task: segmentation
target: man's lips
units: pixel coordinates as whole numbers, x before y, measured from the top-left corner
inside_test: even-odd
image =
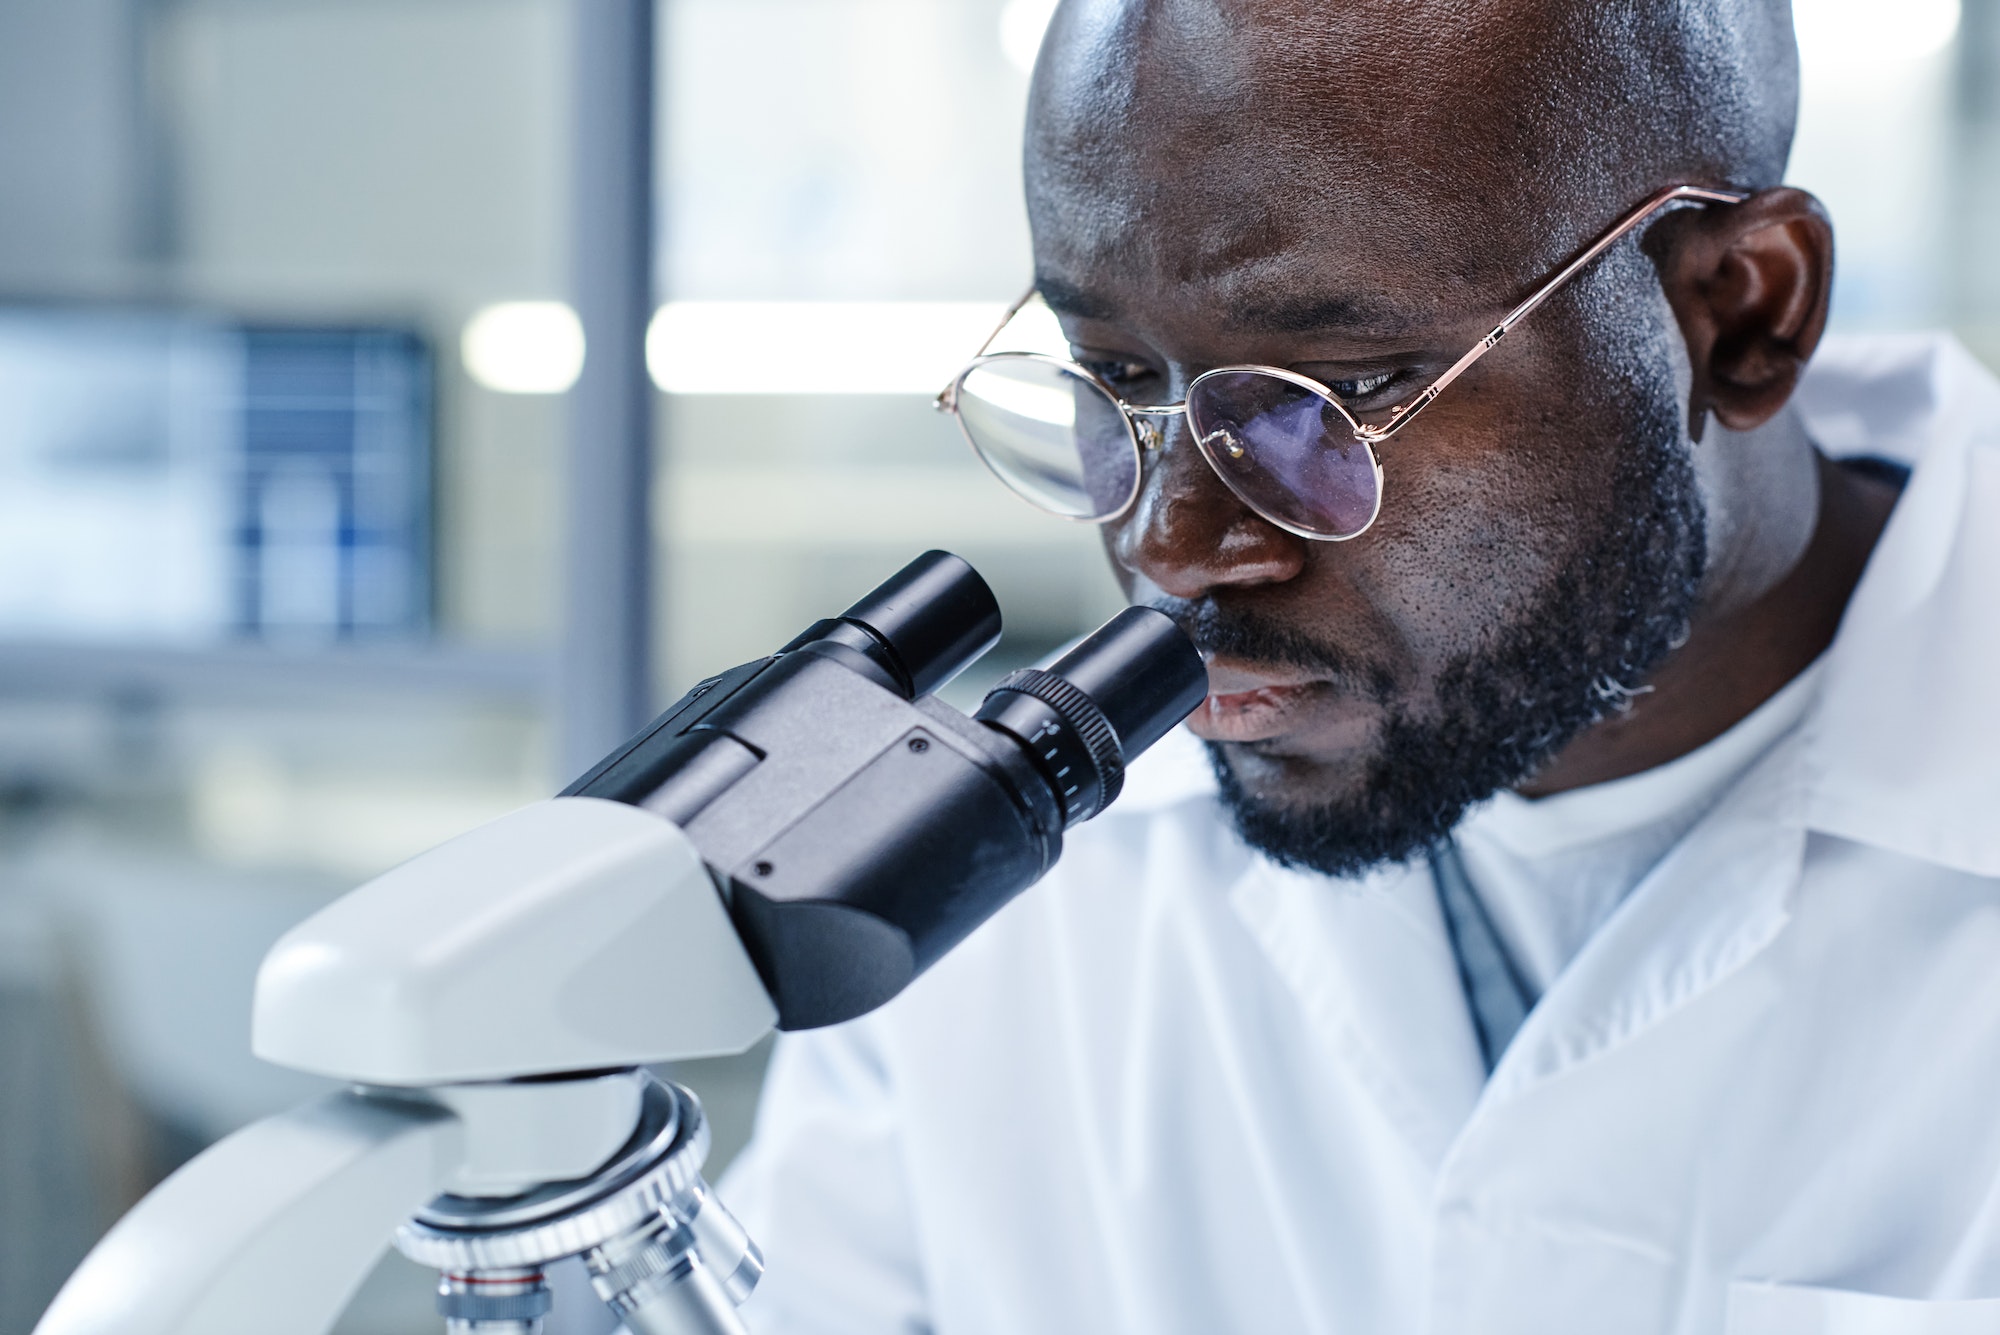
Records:
[[[1323,684],[1325,680],[1306,670],[1263,665],[1232,658],[1204,655],[1211,696],[1225,696],[1271,689]]]
[[[1267,740],[1295,730],[1303,713],[1335,696],[1331,684],[1302,672],[1252,665],[1216,658],[1208,661],[1210,694],[1188,720],[1189,729],[1204,740],[1219,742],[1250,742]]]

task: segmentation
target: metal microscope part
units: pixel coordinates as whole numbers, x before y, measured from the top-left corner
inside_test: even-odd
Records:
[[[700,1182],[688,1199],[688,1225],[700,1255],[717,1275],[734,1303],[740,1304],[748,1298],[764,1274],[764,1260],[761,1251],[738,1220],[722,1205],[705,1182]]]
[[[444,1271],[465,1272],[534,1267],[583,1252],[645,1222],[695,1185],[708,1147],[708,1130],[693,1095],[653,1079],[644,1092],[639,1126],[625,1148],[590,1178],[548,1184],[522,1195],[499,1198],[438,1196],[397,1232],[396,1245],[408,1258]]]
[[[437,1311],[445,1318],[447,1335],[541,1335],[545,1318],[552,1306],[552,1295],[540,1270],[491,1272],[477,1276],[448,1274],[441,1276],[436,1300]]]
[[[597,1291],[634,1335],[741,1335],[734,1307],[748,1296],[762,1273],[762,1256],[738,1223],[716,1200],[699,1173],[710,1141],[698,1101],[688,1091],[649,1078],[642,1102],[640,1124],[625,1148],[593,1176],[505,1198],[438,1197],[401,1228],[395,1244],[406,1257],[444,1272],[444,1284],[482,1295],[489,1284],[520,1285],[551,1262],[581,1255]],[[449,1327],[452,1335],[539,1335],[539,1325],[516,1324],[520,1313],[453,1297],[468,1321]]]
[[[741,1300],[705,1256],[691,1228],[673,1217],[663,1214],[649,1227],[587,1253],[584,1258],[594,1288],[632,1335],[745,1335],[745,1329],[734,1309]]]

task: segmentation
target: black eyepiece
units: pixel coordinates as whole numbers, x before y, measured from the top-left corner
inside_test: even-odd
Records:
[[[863,626],[891,652],[898,673],[913,698],[931,693],[991,648],[1001,635],[1001,610],[988,584],[965,560],[944,551],[927,551],[840,615],[839,620]]]
[[[1105,713],[1128,762],[1152,746],[1200,704],[1208,692],[1207,670],[1192,642],[1170,617],[1152,608],[1132,607],[1118,614],[1050,668],[1091,697]]]
[[[1066,827],[1091,818],[1118,796],[1126,764],[1160,739],[1202,701],[1207,691],[1207,672],[1193,644],[1170,618],[1152,608],[1127,608],[1046,670],[1028,669],[1008,675],[991,691],[975,717],[1012,737],[1025,748],[1062,803]]]

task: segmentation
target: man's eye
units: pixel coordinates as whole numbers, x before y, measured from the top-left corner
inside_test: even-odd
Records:
[[[1141,362],[1121,360],[1083,360],[1078,363],[1088,371],[1106,384],[1116,388],[1124,388],[1143,384],[1154,375],[1152,368]]]
[[[1328,387],[1336,397],[1346,401],[1354,401],[1363,399],[1381,390],[1397,378],[1397,372],[1386,372],[1350,380],[1335,380],[1326,382]]]

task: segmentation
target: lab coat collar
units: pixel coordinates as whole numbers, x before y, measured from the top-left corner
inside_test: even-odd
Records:
[[[1441,925],[1421,867],[1387,868],[1347,886],[1256,860],[1230,892],[1238,913],[1321,1034],[1343,1051],[1426,1158],[1442,1161],[1468,1119],[1638,1034],[1744,967],[1779,935],[1789,918],[1809,832],[1819,831],[1988,875],[2000,875],[2000,771],[1984,747],[2000,730],[1984,673],[2000,660],[2000,529],[1967,522],[1966,515],[2000,513],[2000,386],[1952,339],[1832,341],[1803,385],[1798,401],[1812,438],[1831,455],[1883,455],[1916,468],[1826,657],[1820,699],[1798,730],[1750,768],[1725,800],[1648,875],[1536,1007],[1492,1076],[1484,1085]],[[1216,786],[1198,742],[1181,730],[1136,768],[1123,807],[1131,816],[1213,797]]]
[[[2000,877],[2000,766],[1993,750],[2000,728],[1994,676],[2000,657],[2000,458],[2000,385],[1957,341],[1940,335],[1832,342],[1814,363],[1798,397],[1810,436],[1831,455],[1877,454],[1915,465],[1913,473],[1826,656],[1821,703],[1805,725],[1808,787],[1804,821],[1814,830],[1978,875]]]
[[[1616,1046],[1734,974],[1775,939],[1788,923],[1811,833],[1829,834],[1980,874],[2000,875],[2000,768],[1993,765],[1989,743],[2000,731],[1988,678],[2000,656],[2000,534],[1967,518],[2000,511],[2000,385],[1952,339],[1924,337],[1836,341],[1822,355],[1798,396],[1809,434],[1831,455],[1876,455],[1913,465],[1914,473],[1823,660],[1817,700],[1796,732],[1772,748],[1634,890],[1530,1015],[1481,1096],[1481,1107],[1506,1102],[1558,1072]]]
[[[1388,1117],[1423,1160],[1442,1169],[1489,1113],[1570,1068],[1623,1044],[1733,975],[1774,941],[1788,923],[1806,846],[1803,739],[1795,732],[1755,763],[1733,790],[1640,884],[1533,1009],[1489,1079],[1484,1070],[1427,869],[1422,862],[1380,868],[1357,881],[1338,884],[1256,859],[1229,892],[1237,912],[1323,1043],[1377,1098]]]

